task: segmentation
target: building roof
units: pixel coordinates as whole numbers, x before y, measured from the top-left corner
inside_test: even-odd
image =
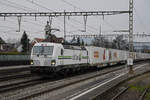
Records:
[[[34,39],[31,43],[32,47],[35,43],[43,42],[45,39],[38,38],[34,38]]]
[[[52,36],[46,39],[38,38],[36,38],[34,39],[31,44],[34,45],[35,43],[44,42],[51,42],[58,43],[62,43],[64,39],[62,38],[58,38],[54,35],[50,35]]]
[[[5,42],[0,36],[0,44],[5,44]]]
[[[42,42],[46,39],[36,38],[35,38],[34,41],[38,42]]]

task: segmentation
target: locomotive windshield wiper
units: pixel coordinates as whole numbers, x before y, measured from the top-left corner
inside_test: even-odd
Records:
[[[39,54],[37,54],[37,57],[39,57]]]
[[[44,47],[42,46],[40,46],[39,51],[39,55],[43,55],[44,53]]]

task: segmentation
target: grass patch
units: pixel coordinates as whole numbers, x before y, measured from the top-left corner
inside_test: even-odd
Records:
[[[130,89],[129,87],[129,90],[134,91],[143,92],[145,89],[150,88],[150,84],[146,85],[141,85],[143,86],[135,85],[129,85]],[[148,99],[150,100],[150,98]]]
[[[144,86],[131,86],[129,89],[129,90],[134,91],[142,92],[147,88]]]
[[[145,97],[145,100],[150,100],[150,92],[148,92]]]
[[[150,100],[150,84],[146,84],[148,85],[137,86],[139,85],[129,85],[130,89],[129,87],[129,91],[136,91],[140,93],[142,93],[146,90],[145,89],[149,88],[149,91],[146,93],[145,98],[144,100]]]

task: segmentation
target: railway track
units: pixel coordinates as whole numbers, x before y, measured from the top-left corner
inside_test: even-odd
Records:
[[[123,96],[124,93],[125,95],[126,91],[127,91],[131,88],[129,87],[127,87],[125,88],[113,97],[111,100],[121,100],[119,97]],[[139,100],[145,100],[145,97],[147,93],[149,90],[149,88],[145,88],[147,89],[144,89],[143,93],[142,91],[140,98],[139,96]],[[131,93],[130,95],[132,95]],[[124,96],[124,98],[125,98],[125,97]]]
[[[40,98],[41,99],[47,99],[51,96],[48,95],[52,95],[57,93],[61,93],[61,91],[64,91],[70,88],[78,86],[79,84],[83,84],[81,86],[87,85],[90,81],[91,82],[97,81],[98,83],[93,85],[92,87],[89,86],[77,92],[76,90],[75,94],[68,96],[63,100],[67,100],[74,97],[74,96],[79,94],[80,96],[80,92],[81,93],[92,88],[93,87],[98,85],[99,83],[100,81],[100,83],[104,81],[104,83],[106,79],[107,80],[111,79],[110,77],[114,76],[115,74],[115,76],[123,72],[124,72],[124,68],[123,70],[117,69],[115,70],[101,74],[97,74],[97,76],[95,73],[95,75],[82,78],[81,79],[70,82],[66,81],[65,84],[61,85],[57,87],[53,86],[55,87],[48,89],[49,88],[45,89],[47,90],[41,91],[38,93],[25,97],[21,98],[21,99],[25,100],[30,99],[28,100],[32,99],[35,100]],[[48,96],[47,98],[45,97]]]
[[[130,88],[128,87],[125,88],[113,97],[111,100],[116,100],[122,95]]]
[[[127,87],[121,91],[112,98],[111,100],[122,100],[120,99],[118,98],[121,97],[124,93],[125,95],[125,92],[131,87]],[[139,100],[146,100],[144,99],[146,95],[146,94],[149,90],[149,88],[146,88],[143,92],[139,98]],[[130,95],[132,95],[131,93]],[[124,96],[124,98],[125,98],[125,97]]]
[[[0,82],[10,80],[22,78],[34,76],[36,76],[28,72],[24,72],[26,73],[20,73],[9,75],[4,75],[0,77]]]
[[[12,84],[11,84],[0,86],[0,93],[2,93],[13,90],[13,89],[17,89],[25,87],[30,86],[37,84],[39,84],[46,81],[42,81],[42,79],[38,78],[40,79],[34,79],[26,81],[16,83]]]
[[[22,82],[33,79],[36,79],[40,77],[34,74],[32,74],[28,71],[26,72],[16,73],[8,75],[2,75],[0,78],[0,87],[4,85],[8,86],[12,84],[16,84]]]
[[[83,82],[83,81],[87,80],[100,76],[122,69],[122,68],[118,67],[120,68],[116,67],[118,68],[113,68],[97,72],[96,73],[94,72],[83,75],[75,76],[59,80],[51,81],[53,80],[43,80],[41,83],[41,80],[37,81],[35,80],[34,82],[32,81],[27,82],[23,83],[20,84],[20,83],[15,84],[11,85],[11,84],[8,86],[4,86],[0,87],[1,88],[3,89],[1,91],[0,89],[1,96],[0,94],[0,99],[7,99],[11,100],[14,96],[17,99],[26,99],[38,96],[39,95],[59,89],[70,85],[75,84],[79,82]],[[17,94],[17,92],[19,93],[21,94]],[[30,93],[29,91],[30,89]],[[23,90],[25,91],[22,91]],[[14,95],[15,94],[17,95]]]
[[[28,71],[29,73],[30,69],[29,67],[25,67],[15,68],[13,67],[11,68],[4,67],[0,69],[0,76],[14,74],[15,73],[19,73]]]
[[[69,77],[64,79],[59,79],[53,80],[49,79],[43,80],[41,79],[33,80],[22,82],[18,83],[20,82],[14,84],[4,85],[0,87],[3,90],[0,90],[0,99],[3,100],[11,100],[15,98],[16,99],[22,99],[26,100],[27,99],[36,97],[45,93],[51,92],[57,90],[58,90],[65,87],[70,86],[77,83],[86,81],[87,80],[88,80],[105,75],[109,73],[113,73],[114,72],[122,69],[126,67],[121,66],[119,67],[113,67],[106,69],[95,72],[85,74],[76,76]]]
[[[149,91],[149,88],[147,88],[143,91],[142,95],[141,95],[139,100],[144,100],[145,97],[147,92]]]

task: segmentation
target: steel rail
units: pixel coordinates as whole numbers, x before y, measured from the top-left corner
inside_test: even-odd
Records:
[[[62,82],[63,84],[59,86],[53,87],[52,85],[53,88],[48,89],[44,91],[39,91],[38,93],[32,94],[28,96],[20,98],[19,100],[24,100],[32,98],[46,93],[61,89],[62,88],[66,88],[64,87],[70,86],[76,84],[80,82],[83,82],[87,80],[93,79],[93,78],[101,76],[109,73],[117,71],[123,69],[121,68],[117,68],[119,69],[112,70],[104,73],[98,74],[96,74],[92,76],[83,78],[82,76],[83,79],[76,79],[75,81],[67,82]],[[72,80],[73,80],[73,79],[72,78]]]
[[[110,100],[117,100],[117,98],[118,98],[130,88],[128,87],[126,88],[121,91]]]
[[[140,99],[138,100],[144,100],[144,98],[149,89],[150,88],[146,88],[140,97]]]

